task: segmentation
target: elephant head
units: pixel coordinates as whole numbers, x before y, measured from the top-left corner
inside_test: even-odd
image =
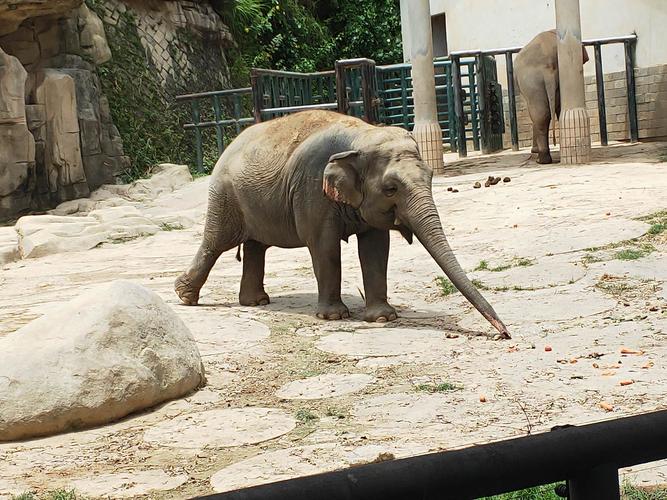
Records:
[[[455,286],[478,311],[506,338],[510,338],[509,332],[492,307],[469,280],[456,258],[445,236],[432,194],[432,169],[421,159],[416,142],[408,132],[396,127],[379,127],[361,132],[353,141],[353,149],[332,155],[324,171],[323,190],[331,199],[355,207],[368,225],[380,229],[394,229],[400,231],[408,241],[412,242],[412,233],[416,236]]]

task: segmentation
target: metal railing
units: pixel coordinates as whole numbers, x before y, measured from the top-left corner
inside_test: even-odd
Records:
[[[454,105],[454,100],[452,92],[452,61],[446,58],[435,58],[434,62],[437,111],[437,117],[442,131],[443,143],[448,143],[453,151],[457,150],[457,133],[464,133],[466,138],[470,138],[476,150],[480,148],[479,92],[476,76],[476,59],[471,59],[461,62],[461,86],[464,92],[463,101],[464,113],[463,126],[462,130],[456,128],[456,117],[453,111]],[[404,63],[377,67],[378,75],[379,95],[383,102],[381,114],[381,121],[387,124],[400,126],[408,130],[412,130],[414,126],[414,113],[412,99],[412,89],[411,64]]]
[[[601,145],[608,145],[608,136],[606,118],[606,106],[604,88],[604,77],[601,52],[602,45],[615,44],[623,44],[625,55],[625,68],[630,134],[631,142],[638,142],[638,121],[636,99],[635,77],[634,73],[635,63],[635,52],[637,40],[637,34],[632,35],[583,40],[582,45],[594,47],[595,70]],[[452,60],[464,57],[475,57],[481,55],[496,56],[505,55],[508,89],[508,96],[511,144],[513,150],[519,150],[518,125],[516,107],[516,91],[514,83],[514,73],[513,56],[524,47],[510,47],[490,50],[458,51],[450,53]]]
[[[221,154],[225,146],[225,129],[229,127],[233,128],[233,136],[238,135],[243,128],[256,122],[253,117],[243,116],[247,111],[248,106],[252,97],[252,88],[234,89],[176,96],[176,101],[182,103],[189,102],[191,107],[191,117],[192,121],[183,125],[185,130],[193,130],[195,139],[196,161],[197,171],[203,172],[203,146],[202,129],[215,128],[217,150]]]
[[[618,469],[667,458],[667,410],[580,426],[566,426],[555,428],[550,432],[461,449],[366,465],[201,497],[212,500],[417,500],[471,499],[495,495],[566,480],[570,500],[616,500],[620,498]]]

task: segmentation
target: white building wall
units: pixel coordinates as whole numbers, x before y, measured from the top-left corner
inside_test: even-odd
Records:
[[[524,45],[540,32],[555,28],[555,13],[554,0],[430,0],[432,15],[445,13],[447,20],[447,39],[450,51],[499,48]],[[582,35],[586,39],[625,35],[636,32],[638,36],[637,67],[649,67],[667,63],[667,0],[580,0],[582,25]],[[603,63],[605,73],[624,70],[624,59],[622,45],[603,47]],[[505,63],[498,57],[498,66],[501,83],[505,83]],[[585,75],[595,74],[591,48],[589,55],[592,61],[585,65]],[[401,0],[402,9],[410,4],[410,0]],[[403,29],[407,28],[404,22]]]

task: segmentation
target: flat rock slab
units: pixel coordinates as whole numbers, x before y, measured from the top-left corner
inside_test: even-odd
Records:
[[[301,380],[296,380],[285,385],[276,392],[276,396],[284,399],[305,400],[327,398],[339,396],[356,392],[364,388],[375,380],[373,376],[362,374],[325,374]]]
[[[399,393],[377,396],[361,401],[354,406],[351,413],[354,423],[363,427],[368,436],[380,439],[403,435],[411,435],[416,437],[425,438],[438,436],[440,443],[449,439],[456,430],[450,422],[458,422],[458,397],[452,393],[425,394],[421,393]]]
[[[525,289],[538,289],[567,284],[581,279],[587,271],[582,264],[576,265],[570,261],[571,255],[544,257],[535,261],[533,265],[513,267],[503,271],[477,271],[469,274],[470,279],[479,279],[484,285],[495,288],[508,287],[519,287]]]
[[[177,488],[186,482],[189,478],[188,474],[171,475],[160,469],[119,473],[101,474],[88,478],[79,479],[71,482],[70,488],[87,497],[126,498],[149,494],[158,491],[167,491]]]
[[[616,301],[596,291],[579,287],[570,287],[566,286],[533,291],[513,291],[493,293],[485,292],[485,296],[497,312],[505,324],[513,331],[512,325],[531,325],[536,323],[554,321],[563,321],[592,316],[610,310],[616,305]],[[477,311],[468,312],[459,324],[463,327],[479,331],[488,331],[488,323],[481,317]]]
[[[593,269],[612,275],[627,275],[646,280],[667,281],[667,256],[663,253],[654,253],[646,257],[635,260],[613,260],[592,264]]]
[[[17,496],[25,492],[30,491],[29,487],[23,484],[18,482],[11,479],[4,479],[0,478],[0,500],[11,500]]]
[[[201,310],[193,309],[192,313],[188,314],[187,322],[194,336],[202,356],[235,353],[247,353],[258,346],[270,336],[270,330],[265,324],[246,316],[235,316],[227,315],[213,317],[201,314]]]
[[[443,331],[385,327],[381,328],[362,330],[355,332],[338,332],[322,338],[315,344],[317,348],[326,352],[359,358],[372,357],[399,356],[409,354],[424,354],[431,353],[436,350],[442,350],[446,348],[444,335]]]
[[[344,446],[339,443],[323,443],[315,445],[296,447],[261,454],[252,458],[233,464],[215,473],[211,478],[211,485],[216,492],[221,492],[324,472],[386,459],[407,457],[428,452],[428,448],[423,445],[404,443],[395,444],[391,443],[372,444],[359,447]]]
[[[287,412],[277,409],[248,407],[235,409],[217,409],[180,416],[170,420],[162,422],[148,429],[144,435],[144,441],[155,445],[179,448],[199,449],[204,447],[219,448],[239,446],[258,443],[278,437],[287,433],[295,428],[296,422]]]

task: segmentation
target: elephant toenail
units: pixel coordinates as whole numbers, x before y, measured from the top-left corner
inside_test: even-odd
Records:
[[[383,316],[381,316],[376,319],[376,322],[381,323],[385,323],[387,322],[387,318]]]

